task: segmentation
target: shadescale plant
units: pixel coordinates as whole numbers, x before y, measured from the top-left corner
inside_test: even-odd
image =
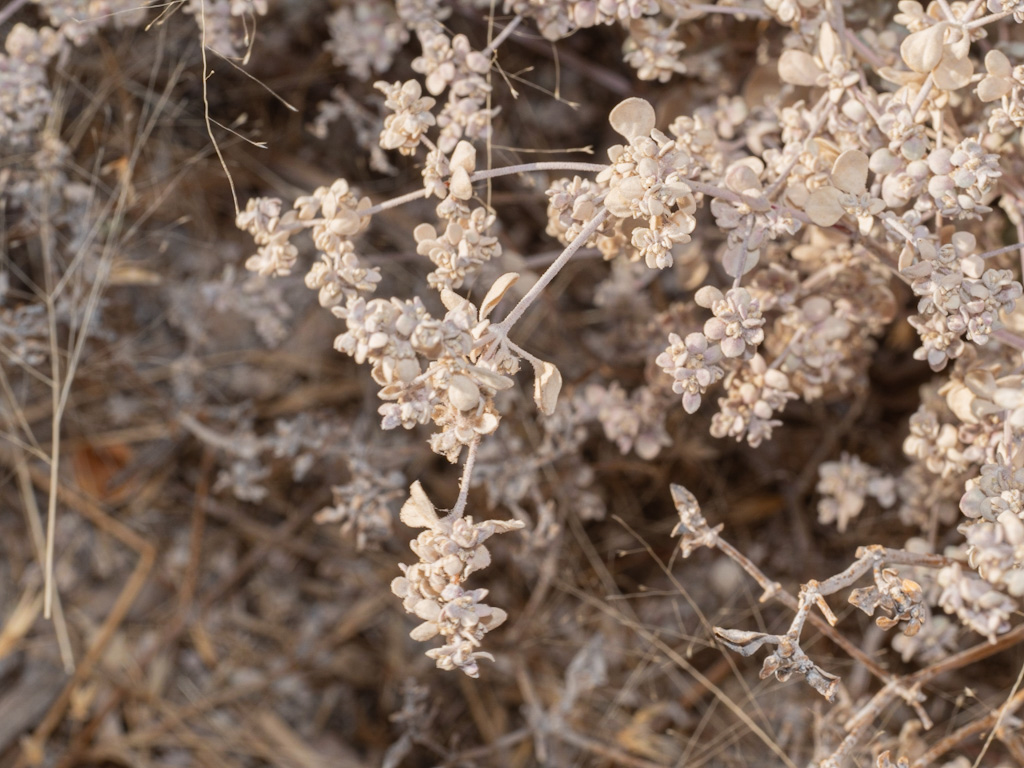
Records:
[[[361,551],[395,544],[395,517],[414,531],[412,564],[395,561],[391,592],[419,622],[409,633],[438,667],[478,678],[511,674],[498,639],[516,622],[516,607],[488,604],[512,595],[491,562],[514,563],[541,596],[556,580],[565,528],[622,513],[593,444],[597,434],[657,482],[657,510],[671,499],[680,561],[716,556],[723,564],[694,580],[706,593],[746,575],[785,612],[780,630],[725,611],[710,622],[692,597],[692,631],[730,653],[761,658],[760,679],[805,681],[822,699],[801,729],[804,743],[778,744],[781,715],[734,716],[785,765],[961,766],[952,752],[980,733],[999,743],[991,760],[1024,760],[1020,681],[1009,667],[993,712],[962,722],[946,711],[934,688],[946,676],[1020,645],[1024,635],[1024,322],[1021,275],[1024,258],[1024,3],[1014,0],[881,4],[780,0],[710,4],[679,0],[507,0],[502,4],[351,0],[322,15],[324,49],[340,79],[306,119],[310,140],[351,139],[350,174],[294,193],[264,188],[236,206],[235,225],[252,239],[235,263],[250,274],[206,283],[202,300],[250,320],[271,348],[287,340],[299,275],[334,330],[333,349],[367,371],[380,430],[410,432],[403,440],[309,414],[262,423],[244,408],[190,408],[196,380],[183,365],[175,370],[180,427],[221,462],[211,490],[257,506],[266,500],[278,461],[297,485],[329,467],[332,503],[318,502],[317,521],[337,524]],[[55,68],[108,23],[86,3],[37,4],[37,25],[11,25],[0,64],[0,141],[33,159],[2,169],[16,220],[58,229],[70,255],[109,214],[86,187],[54,176],[44,160],[67,149],[45,129]],[[774,575],[771,552],[743,552],[729,515],[694,465],[721,458],[740,477],[747,462],[788,474],[790,512],[813,496],[831,562],[852,563],[835,573]],[[622,84],[613,100],[578,105],[579,123],[561,134],[602,145],[593,157],[528,160],[540,118],[520,93],[526,74],[506,68],[521,47],[557,53],[601,33],[621,45],[621,62],[573,60],[582,77]],[[77,292],[56,290],[23,302],[8,287],[12,279],[29,284],[10,259],[1,276],[0,335],[7,359],[29,378],[47,369],[59,403],[60,354],[46,339],[67,323],[86,339],[111,257],[98,250]],[[540,761],[569,746],[622,764],[684,764],[683,753],[669,735],[646,755],[606,748],[578,734],[571,712],[609,679],[606,646],[596,632],[568,666],[562,698],[545,705],[520,671],[527,737]],[[202,48],[242,66],[261,55],[251,22],[272,29],[290,3],[182,2],[201,32]],[[410,684],[396,723],[405,729],[384,758],[393,766],[429,741],[424,691]],[[785,468],[796,430],[809,424],[823,447],[799,473]],[[879,368],[912,370],[912,406],[887,404]],[[875,440],[844,438],[873,411],[876,425],[897,411],[904,429]],[[725,702],[721,688],[654,632],[652,646]],[[672,584],[687,584],[689,562],[662,564],[668,520],[650,552]],[[104,16],[127,28],[153,18],[135,4],[104,3]],[[756,31],[758,42],[741,54],[757,71],[739,71],[728,48]],[[197,347],[204,331],[181,310],[178,324]],[[538,105],[537,110],[561,108],[557,81]],[[51,467],[58,464],[60,419],[53,428]],[[402,461],[383,459],[397,445],[411,446]],[[843,603],[874,620],[857,624]],[[418,450],[424,444],[459,475]]]

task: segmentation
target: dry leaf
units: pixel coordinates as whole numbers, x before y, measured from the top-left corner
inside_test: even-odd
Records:
[[[495,281],[485,296],[480,306],[479,315],[481,320],[486,319],[495,306],[501,301],[505,294],[519,279],[519,273],[511,272],[502,275]]]
[[[838,202],[843,193],[832,185],[816,189],[812,192],[805,207],[805,211],[814,223],[819,226],[830,227],[837,223],[846,212]]]
[[[934,70],[934,79],[937,87],[944,90],[955,90],[963,87],[969,83],[973,76],[973,64],[970,59],[963,57],[958,58],[948,49],[943,56],[938,67]]]
[[[1009,93],[1012,89],[1013,85],[1011,81],[1012,67],[1008,57],[1000,51],[992,50],[987,53],[984,61],[988,74],[978,85],[977,90],[978,98],[983,102],[990,102],[1001,98]]]
[[[451,289],[446,286],[441,289],[440,295],[441,301],[447,310],[452,311],[461,307],[469,301]]]
[[[862,194],[866,189],[869,159],[865,153],[856,149],[846,151],[839,155],[834,164],[831,175],[834,186],[843,191],[852,194]]]
[[[555,409],[562,384],[562,377],[557,367],[550,363],[542,361],[539,366],[535,364],[534,400],[541,412],[547,415],[553,414]]]
[[[901,56],[909,68],[920,74],[928,74],[937,67],[943,56],[945,37],[949,25],[944,21],[922,30],[911,34],[903,42],[900,47]]]
[[[722,267],[729,276],[734,278],[742,274],[746,274],[752,270],[758,263],[760,258],[760,250],[747,250],[742,247],[728,250],[727,250],[722,259]]]
[[[471,173],[475,170],[476,164],[476,148],[469,142],[464,140],[458,142],[452,153],[449,163],[453,173],[455,169],[460,168],[464,169],[467,173]]]
[[[456,167],[452,173],[449,187],[451,195],[457,199],[465,201],[472,197],[472,184],[470,180],[469,173],[464,167]]]
[[[438,524],[438,518],[435,508],[426,495],[418,479],[410,486],[410,497],[403,506],[400,512],[400,519],[405,525],[415,528],[432,528]]]
[[[778,68],[780,78],[785,82],[800,86],[812,86],[816,84],[819,77],[823,72],[814,57],[804,51],[792,50],[787,50],[780,56]]]
[[[654,109],[649,102],[641,98],[631,97],[619,103],[611,112],[609,116],[609,121],[614,130],[628,139],[632,139],[638,136],[650,135],[655,126],[656,118]]]
[[[448,390],[449,400],[454,407],[461,411],[468,411],[477,407],[481,399],[481,394],[478,386],[473,380],[463,374],[456,374],[451,379]]]
[[[514,381],[510,377],[497,373],[490,369],[475,365],[471,365],[466,367],[466,372],[472,374],[480,384],[495,391],[502,391],[510,388],[514,385]]]

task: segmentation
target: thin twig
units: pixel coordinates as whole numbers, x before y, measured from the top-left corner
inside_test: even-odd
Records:
[[[926,768],[937,764],[937,760],[959,744],[992,728],[1004,717],[1012,714],[1024,704],[1024,691],[1019,691],[998,709],[981,718],[966,725],[947,735],[926,752],[920,756],[911,764],[911,768]]]
[[[723,704],[789,768],[795,768],[795,765],[771,736],[755,722],[746,711],[677,651],[666,643],[663,639],[640,623],[631,619],[594,597],[584,593],[573,585],[562,583],[561,588],[597,607],[604,612],[614,617],[616,621],[636,632],[666,655],[671,661],[692,676]]]
[[[547,170],[590,172],[598,173],[608,167],[603,164],[576,162],[542,161],[479,171],[470,176],[470,181],[474,182],[503,176]],[[397,207],[416,200],[428,197],[429,193],[427,189],[421,189],[391,199],[368,208],[356,212],[361,216],[370,216],[383,211]],[[304,221],[301,226],[308,225]]]
[[[12,0],[7,6],[0,10],[0,26],[4,23],[12,16],[23,7],[24,7],[29,0]]]
[[[509,331],[579,249],[583,247],[590,238],[600,227],[609,214],[607,209],[601,208],[583,228],[577,237],[569,244],[558,258],[554,261],[516,305],[506,318],[492,327],[498,335],[507,335]]]
[[[513,33],[523,20],[522,16],[517,15],[481,53],[487,58],[491,58],[500,45]]]
[[[451,518],[462,518],[467,504],[469,491],[471,483],[472,474],[475,463],[477,452],[481,440],[478,436],[468,447],[466,458],[460,483],[459,495],[450,513]]]

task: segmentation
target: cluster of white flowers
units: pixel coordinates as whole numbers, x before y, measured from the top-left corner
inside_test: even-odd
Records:
[[[1024,236],[1023,0],[902,0],[883,18],[884,5],[816,0],[462,0],[332,0],[329,10],[264,0],[180,0],[160,15],[137,0],[14,0],[0,9],[0,146],[0,329],[4,398],[17,406],[3,429],[33,472],[61,434],[44,435],[47,387],[86,414],[91,401],[67,389],[82,365],[133,357],[92,332],[122,329],[103,315],[168,316],[189,347],[146,391],[195,408],[176,417],[179,426],[218,455],[211,488],[249,503],[282,506],[281,475],[332,488],[311,507],[363,549],[388,543],[395,513],[418,532],[392,591],[419,621],[411,638],[441,644],[427,653],[439,667],[478,676],[488,634],[507,619],[468,578],[490,563],[489,537],[525,528],[509,549],[524,582],[548,585],[583,522],[620,510],[610,490],[644,482],[616,472],[696,475],[709,456],[732,471],[793,418],[794,445],[763,446],[749,481],[704,477],[695,488],[725,506],[756,483],[801,515],[817,471],[816,519],[842,535],[804,540],[830,559],[864,532],[886,543],[860,548],[853,565],[820,582],[799,571],[821,559],[772,557],[775,527],[742,554],[722,534],[741,514],[712,527],[692,492],[673,484],[680,552],[718,558],[677,623],[706,608],[705,595],[731,595],[742,570],[796,618],[780,633],[770,607],[759,630],[709,628],[705,640],[763,660],[762,678],[800,676],[836,706],[813,725],[815,765],[907,766],[912,759],[870,749],[932,755],[983,725],[1018,755],[1020,723],[996,683],[979,692],[975,712],[922,703],[950,679],[927,678],[1020,640],[1024,602],[1024,326],[1020,258]],[[212,98],[208,52],[244,62],[259,38],[296,47],[289,27],[302,28],[311,67],[305,77],[255,53],[252,80],[330,94],[312,128],[321,140],[333,120],[349,146],[306,144],[300,163],[266,152],[274,176],[320,185],[318,160],[342,163],[347,175],[288,202],[261,192],[233,214],[255,243],[244,282],[219,264],[215,279],[180,280],[186,255],[163,275],[130,264],[153,240],[131,222],[155,214],[163,152],[135,151],[149,132],[165,130],[158,111],[202,84],[211,135],[270,133],[282,110],[260,108],[255,122],[217,123],[232,101]],[[363,403],[273,420],[300,402],[360,394],[358,382],[284,390],[308,371],[251,376],[248,361],[211,371],[217,382],[239,379],[252,407],[215,407],[199,386],[209,339],[231,338],[241,319],[271,346],[283,343],[313,296],[334,323],[334,349],[367,368],[383,429],[422,431],[419,447],[382,458],[359,446],[348,423]],[[566,674],[568,690],[548,723],[539,704],[528,700],[520,737],[548,764],[634,759],[594,738],[544,757],[546,738],[581,721],[574,709],[624,654],[603,628]],[[151,20],[169,35],[176,10],[197,39],[194,79],[154,65],[143,89],[136,69],[90,41],[99,29]],[[486,754],[432,743],[420,692],[409,691],[404,748],[385,753],[384,764],[397,765],[415,741],[455,762]],[[903,629],[891,645],[914,672],[878,660],[870,622],[839,621],[826,598],[841,591],[882,630]],[[859,668],[847,690],[800,645],[806,621]],[[647,709],[624,728],[656,763],[679,762],[677,731],[652,734]],[[441,515],[409,472],[440,483],[452,468],[436,457],[464,462],[458,501]],[[73,436],[69,477],[87,478],[93,446]],[[612,140],[597,162],[568,162],[563,148]],[[82,163],[105,130],[126,142],[102,162]],[[639,98],[625,76],[601,57],[607,42],[644,83]],[[780,751],[791,728],[766,710],[764,741]],[[899,736],[883,733],[900,698],[917,714]],[[105,287],[144,284],[168,303],[128,300]],[[651,596],[628,627],[662,626]],[[108,412],[139,413],[152,402],[120,395]],[[119,99],[104,101],[99,69],[117,74]],[[391,178],[360,183],[374,202],[353,186],[365,165]],[[916,737],[939,711],[945,721],[928,744]],[[761,572],[755,560],[782,566],[779,584]],[[515,679],[525,700],[534,698],[529,673]],[[604,439],[630,459],[606,463]],[[225,145],[224,168],[241,167]],[[97,454],[128,438],[119,431]]]
[[[840,533],[845,531],[851,520],[859,516],[868,496],[873,497],[884,507],[892,506],[897,498],[894,478],[863,462],[859,457],[843,452],[838,461],[823,462],[818,468],[819,478],[816,491],[822,496],[818,505],[818,520],[824,524],[835,524]]]
[[[353,357],[357,363],[370,362],[374,379],[382,388],[380,395],[386,402],[380,408],[383,428],[389,429],[401,426],[406,428],[435,421],[442,430],[431,440],[434,448],[454,462],[465,445],[469,445],[480,435],[492,433],[498,427],[498,418],[493,405],[493,393],[513,385],[509,378],[469,362],[476,338],[487,325],[478,322],[469,302],[456,305],[440,320],[431,317],[418,298],[408,301],[358,298],[332,311],[346,322],[347,330],[336,338],[335,348]]]
[[[385,106],[391,113],[385,119],[379,142],[381,147],[388,150],[397,150],[404,155],[412,155],[417,150],[426,131],[437,122],[432,110],[435,104],[435,99],[422,96],[422,91],[419,81],[414,80],[389,84],[382,81],[375,82],[374,86],[385,94]]]
[[[5,52],[0,54],[0,138],[12,148],[27,146],[49,112],[52,99],[46,70],[48,62],[67,44],[59,33],[50,27],[43,27],[37,30],[23,24],[15,24],[7,36],[4,44]]]
[[[428,257],[436,268],[427,278],[429,285],[436,290],[461,288],[468,275],[478,272],[481,265],[500,257],[502,250],[497,237],[491,234],[496,218],[493,212],[482,206],[474,208],[469,204],[472,196],[471,174],[476,170],[476,150],[468,141],[460,141],[448,159],[444,171],[451,176],[446,188],[447,194],[437,208],[438,218],[448,223],[440,234],[435,227],[425,223],[417,226],[413,233],[417,243],[417,253]]]
[[[415,71],[425,76],[425,86],[428,93],[436,97],[447,91],[448,99],[437,116],[437,123],[440,129],[437,144],[442,151],[449,153],[460,139],[484,140],[489,136],[492,120],[499,110],[484,108],[492,88],[485,77],[490,68],[490,57],[484,53],[473,49],[465,35],[459,34],[452,37],[438,27],[425,26],[416,31],[422,48],[422,55],[414,60],[412,66]]]
[[[648,386],[638,387],[629,394],[619,384],[613,383],[608,389],[594,383],[584,388],[580,408],[583,413],[592,413],[594,418],[602,425],[606,438],[615,444],[624,455],[632,449],[641,459],[650,460],[657,456],[663,448],[671,444],[671,440],[665,429],[664,423],[666,413],[663,400]]]
[[[726,244],[719,258],[726,273],[734,278],[745,275],[756,267],[761,257],[762,248],[770,241],[781,236],[794,234],[800,228],[792,211],[773,206],[769,201],[760,176],[767,170],[757,157],[746,157],[730,166],[724,175],[724,188],[709,206],[717,224],[727,235]]]
[[[487,589],[465,590],[462,585],[468,576],[490,564],[490,554],[484,542],[493,535],[523,528],[523,522],[491,520],[475,523],[470,516],[439,515],[417,480],[411,487],[410,497],[401,510],[401,519],[408,526],[425,529],[410,545],[420,562],[411,565],[400,565],[403,575],[392,582],[392,592],[402,599],[406,610],[424,621],[410,633],[414,640],[425,641],[439,635],[446,641],[443,646],[426,652],[441,669],[459,669],[473,678],[479,675],[478,659],[494,659],[489,653],[478,650],[484,635],[505,621],[506,612],[482,603],[487,594]]]
[[[781,347],[779,368],[790,376],[792,388],[808,402],[824,397],[827,392],[849,392],[861,384],[874,346],[870,338],[870,323],[856,322],[849,311],[855,302],[844,298],[834,302],[818,293],[790,307],[777,321],[778,340],[772,346],[776,348]]]
[[[403,474],[396,470],[383,471],[353,456],[348,462],[352,477],[348,483],[332,486],[332,504],[320,510],[313,519],[318,523],[338,524],[342,535],[354,537],[357,550],[379,546],[393,535],[393,503],[404,495],[405,478]]]
[[[670,346],[656,358],[656,362],[673,378],[672,391],[683,395],[682,404],[687,413],[694,413],[700,406],[702,397],[710,385],[724,378],[725,370],[719,363],[723,360],[724,356],[718,344],[709,345],[707,335],[695,331],[683,339],[673,332],[669,336]]]
[[[950,421],[941,421],[937,411],[922,404],[909,420],[909,433],[903,444],[904,453],[909,457],[921,463],[930,473],[944,477],[965,471],[969,465],[964,444],[960,441],[958,428]]]
[[[686,180],[695,167],[691,158],[676,142],[655,128],[655,115],[653,107],[643,99],[631,98],[619,104],[609,117],[612,127],[629,141],[627,145],[613,145],[608,151],[610,165],[596,177],[597,182],[607,184],[608,190],[604,203],[609,212],[618,218],[644,220],[647,225],[633,228],[631,243],[651,268],[664,268],[673,265],[672,249],[675,244],[688,242],[696,224],[696,201]]]
[[[927,161],[930,169],[934,175],[928,181],[928,192],[934,199],[937,211],[943,215],[958,219],[981,218],[981,214],[988,213],[992,209],[984,203],[992,199],[997,179],[1003,174],[999,168],[999,154],[989,153],[976,139],[966,138],[953,148],[936,148],[928,157]]]
[[[505,11],[533,18],[543,36],[550,40],[556,40],[580,29],[639,19],[646,15],[657,13],[660,8],[655,0],[505,0]]]
[[[764,327],[765,320],[760,310],[760,304],[744,287],[733,288],[723,295],[721,291],[713,286],[705,286],[696,292],[694,299],[698,305],[710,309],[714,315],[704,325],[704,336],[711,342],[717,343],[726,358],[750,359],[764,339]]]
[[[321,306],[330,307],[344,299],[373,291],[380,278],[376,269],[364,267],[356,255],[351,239],[368,226],[369,218],[360,213],[370,206],[367,198],[358,198],[344,179],[339,179],[329,187],[320,187],[310,195],[297,198],[292,209],[282,214],[282,201],[276,198],[252,198],[236,219],[237,226],[251,234],[259,248],[246,262],[246,268],[263,276],[284,276],[290,274],[298,255],[298,249],[289,239],[303,229],[310,229],[315,245],[321,253],[321,261],[313,265],[305,280],[309,289],[318,290]]]
[[[608,191],[607,186],[592,180],[575,176],[571,179],[565,178],[555,179],[545,192],[548,197],[547,224],[546,233],[565,244],[573,241],[580,233],[586,224],[592,220]],[[614,244],[615,238],[608,236],[606,232],[598,231],[587,245],[594,245],[610,256],[616,251],[606,246],[610,241]]]
[[[373,73],[380,74],[390,69],[394,56],[409,39],[409,33],[391,5],[370,0],[358,0],[350,6],[341,6],[329,15],[326,20],[330,38],[324,45],[336,65],[346,67],[353,76],[364,81],[370,78]]]
[[[747,365],[730,372],[725,381],[726,395],[718,400],[719,410],[712,419],[711,434],[716,437],[734,437],[738,440],[745,439],[753,447],[757,447],[763,440],[770,439],[774,428],[781,425],[781,421],[772,417],[785,408],[787,402],[798,397],[790,388],[788,375],[774,368],[769,368],[763,357],[756,353]]]
[[[927,360],[933,370],[942,370],[949,360],[959,357],[964,348],[961,335],[979,344],[985,344],[997,323],[1000,311],[1011,311],[1022,292],[1022,287],[1009,270],[985,269],[984,261],[976,252],[976,239],[971,233],[959,232],[952,236],[950,244],[935,248],[929,240],[918,242],[920,261],[901,270],[903,274],[912,279],[912,289],[921,299],[918,304],[918,314],[910,318],[910,323],[921,332],[922,346],[915,354],[915,358]]]
[[[960,509],[968,519],[958,527],[967,539],[969,563],[991,584],[1002,587],[1011,595],[1017,598],[1024,596],[1024,469],[1015,469],[1003,464],[986,464],[981,467],[980,477],[969,480],[966,485],[966,491],[960,502]]]
[[[653,18],[641,18],[628,25],[629,35],[623,45],[624,60],[637,71],[637,77],[641,80],[655,80],[666,83],[673,75],[684,74],[687,70],[685,63],[679,58],[686,45],[675,37],[676,24],[666,25]]]
[[[298,249],[289,239],[293,231],[287,226],[298,220],[298,214],[293,211],[286,212],[282,223],[282,201],[277,198],[251,198],[247,203],[245,210],[237,215],[236,226],[252,235],[259,248],[246,262],[246,269],[264,276],[284,276],[290,274],[298,255]]]
[[[1010,629],[1010,617],[1019,609],[1019,605],[1007,595],[997,589],[970,569],[956,563],[940,570],[937,575],[937,582],[943,589],[938,603],[947,613],[956,614],[962,623],[994,642],[997,635],[1004,633]]]

